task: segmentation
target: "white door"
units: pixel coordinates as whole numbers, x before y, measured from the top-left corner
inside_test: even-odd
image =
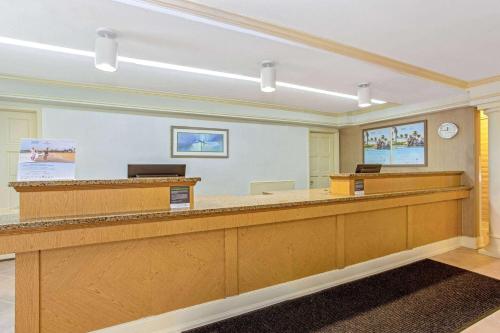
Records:
[[[19,201],[18,194],[12,189],[8,187],[8,182],[16,180],[19,147],[21,138],[29,138],[36,137],[37,122],[36,119],[36,113],[32,112],[10,111],[0,109],[0,213],[5,213],[19,208]]]
[[[329,177],[334,171],[334,134],[326,133],[310,133],[310,138],[309,142],[310,146],[309,152],[310,156],[310,188],[329,188],[330,179]]]

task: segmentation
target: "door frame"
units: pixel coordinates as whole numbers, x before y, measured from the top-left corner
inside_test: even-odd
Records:
[[[21,103],[13,103],[0,100],[0,111],[13,112],[36,113],[36,121],[37,137],[42,137],[42,107],[38,105],[29,104]]]
[[[42,132],[42,110],[40,107],[36,107],[27,105],[19,104],[14,104],[2,101],[0,104],[0,112],[4,111],[7,112],[13,112],[34,113],[35,115],[36,127],[36,131],[37,137],[40,137]],[[6,254],[0,255],[0,261],[14,259],[16,254],[11,254]]]
[[[0,112],[9,112],[14,113],[18,112],[23,113],[28,113],[33,114],[35,115],[36,129],[36,137],[40,137],[41,132],[42,128],[42,124],[41,109],[39,108],[32,108],[21,106],[19,106],[1,102],[0,105]],[[2,214],[2,212],[0,209],[0,214]]]

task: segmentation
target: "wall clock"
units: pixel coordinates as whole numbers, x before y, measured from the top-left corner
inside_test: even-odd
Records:
[[[438,134],[441,138],[446,139],[450,139],[456,136],[457,135],[459,130],[457,125],[453,123],[449,122],[445,122],[440,125],[438,129]]]

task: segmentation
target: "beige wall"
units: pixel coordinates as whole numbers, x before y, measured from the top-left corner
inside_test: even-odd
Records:
[[[362,125],[347,127],[340,130],[340,172],[354,172],[356,164],[362,163],[362,129],[420,120],[427,120],[428,144],[428,167],[384,167],[381,172],[420,171],[462,170],[466,172],[463,178],[463,184],[473,186],[475,182],[475,151],[474,108],[464,107],[430,114]],[[474,193],[471,192],[471,198],[465,201],[463,207],[463,235],[470,236],[476,236],[477,231],[475,219]],[[452,122],[458,125],[459,129],[458,135],[450,140],[441,139],[436,132],[442,122]]]

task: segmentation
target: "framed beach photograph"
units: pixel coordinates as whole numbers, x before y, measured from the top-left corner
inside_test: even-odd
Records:
[[[71,139],[21,139],[18,167],[17,180],[22,181],[64,180],[75,180],[76,141]]]
[[[381,164],[385,166],[427,166],[427,122],[421,121],[376,128],[364,129],[362,134],[363,150],[363,160],[365,164]]]
[[[218,158],[228,158],[229,138],[228,129],[197,128],[195,127],[179,127],[173,126],[171,129],[171,139],[172,147],[171,153],[172,157],[195,157]]]

